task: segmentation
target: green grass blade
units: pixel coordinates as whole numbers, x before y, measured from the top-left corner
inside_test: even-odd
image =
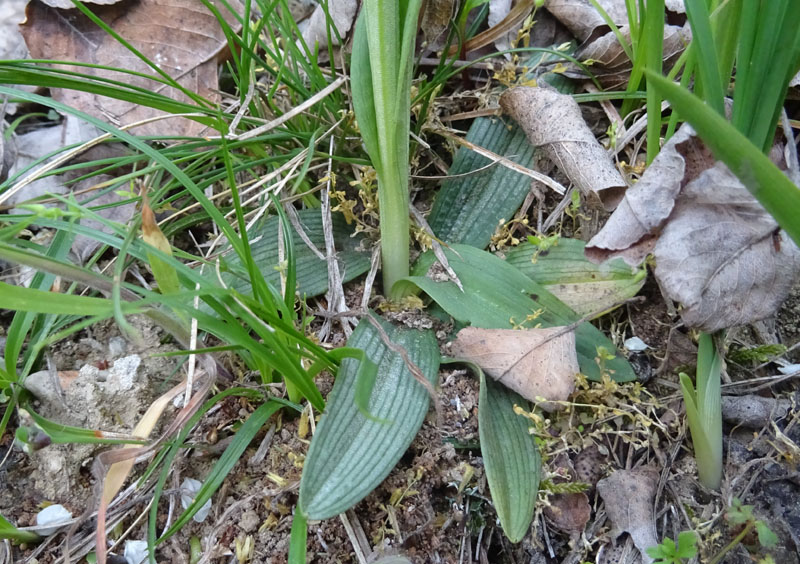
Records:
[[[113,303],[107,299],[55,293],[18,286],[0,282],[0,309],[7,309],[19,311],[67,315],[79,315],[108,316],[113,315]],[[130,307],[125,310],[129,313],[138,311],[137,307]]]
[[[161,543],[180,530],[217,490],[233,467],[239,460],[243,452],[264,424],[277,410],[281,408],[284,404],[271,399],[259,407],[247,420],[237,432],[233,440],[215,464],[192,502],[176,520],[168,530],[158,539],[157,543]]]
[[[696,43],[696,61],[701,81],[703,97],[706,103],[721,115],[725,115],[723,99],[723,85],[720,78],[720,67],[716,50],[708,8],[705,0],[686,0],[685,4],[687,13],[692,29],[692,41]],[[660,70],[650,69],[654,72],[660,74]]]
[[[646,41],[643,49],[644,64],[645,68],[660,75],[662,70],[664,23],[665,19],[664,0],[648,0],[647,5],[647,12],[645,17],[643,37]],[[653,160],[660,150],[661,114],[661,94],[656,90],[648,87],[647,92],[646,106],[648,119],[646,136],[647,140],[647,161],[648,165]]]
[[[288,560],[289,564],[306,564],[307,528],[307,520],[303,513],[298,507],[294,512],[290,536],[289,555]]]
[[[660,90],[673,106],[695,129],[717,158],[723,161],[788,234],[796,244],[800,245],[800,189],[795,185],[752,143],[730,123],[707,106],[695,96],[664,78],[653,74],[648,76],[652,86]]]
[[[42,539],[39,535],[31,531],[23,531],[18,529],[9,521],[0,514],[0,539],[5,539],[20,543],[36,543],[41,541]]]

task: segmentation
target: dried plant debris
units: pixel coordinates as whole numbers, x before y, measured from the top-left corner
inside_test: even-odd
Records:
[[[610,29],[603,18],[594,6],[587,0],[549,0],[544,4],[548,11],[570,30],[578,41],[585,42],[596,38]],[[628,23],[628,19],[625,0],[599,0],[598,3],[618,27]]]
[[[457,8],[455,0],[430,0],[424,4],[425,6],[421,21],[421,28],[425,43],[425,47],[429,50],[436,51],[443,48],[447,37],[447,31],[454,16]]]
[[[606,512],[613,525],[612,534],[616,540],[624,531],[629,534],[642,555],[642,559],[645,564],[653,562],[652,558],[646,554],[646,549],[658,544],[653,509],[658,480],[658,472],[647,466],[631,470],[616,470],[608,477],[598,482],[597,489],[604,502]]]
[[[575,375],[580,372],[576,353],[574,331],[561,327],[520,330],[468,328],[460,330],[452,346],[453,355],[475,362],[491,377],[528,399],[535,402],[541,399],[556,401],[565,401],[575,388]],[[539,406],[549,411],[557,407],[551,403],[544,403]]]
[[[598,262],[613,257],[622,257],[630,264],[639,264],[651,251],[656,255],[655,275],[666,296],[682,305],[681,315],[686,325],[707,331],[747,324],[771,316],[788,295],[800,269],[800,251],[763,208],[724,164],[716,162],[688,125],[684,125],[665,146],[635,186],[630,190],[604,227],[586,246],[587,257]]]
[[[228,50],[226,37],[214,14],[195,0],[141,0],[134,3],[126,2],[93,8],[94,13],[141,53],[185,88],[213,102],[218,102],[218,60]],[[76,61],[125,69],[153,75],[153,69],[79,11],[52,8],[37,0],[28,5],[26,22],[20,27],[32,58],[65,61]],[[58,101],[118,126],[127,125],[165,113],[133,102],[99,96],[89,92],[51,88],[51,96]],[[187,95],[164,84],[147,78],[96,68],[59,65],[59,69],[78,72],[123,82],[165,95],[180,101],[189,101]],[[185,118],[155,121],[135,128],[135,134],[157,136],[198,136],[207,126]],[[232,14],[218,0],[217,7],[234,29],[238,27]],[[241,9],[241,4],[236,0],[227,3],[235,9]]]
[[[631,62],[620,43],[615,33],[610,32],[585,45],[576,54],[576,58],[580,61],[592,62],[589,69],[594,77],[606,88],[616,88],[623,87],[627,84],[632,66]],[[664,70],[668,71],[689,43],[691,39],[691,29],[687,26],[683,27],[668,25],[664,27],[663,48]],[[565,74],[571,78],[584,79],[588,76],[584,69],[574,64],[570,64]],[[630,42],[630,29],[627,25],[620,27],[619,31],[626,40]]]
[[[502,109],[518,122],[533,145],[542,148],[549,159],[562,170],[592,206],[602,206],[608,210],[614,209],[623,196],[626,184],[607,152],[597,140],[583,118],[579,107],[572,97],[550,89],[527,87],[518,87],[507,91],[499,98]]]

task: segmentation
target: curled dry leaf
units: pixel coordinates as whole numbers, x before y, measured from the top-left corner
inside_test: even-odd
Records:
[[[542,147],[550,160],[562,170],[588,200],[590,204],[600,204],[608,210],[614,209],[624,194],[626,184],[605,149],[601,146],[584,120],[578,105],[571,96],[544,88],[518,87],[507,91],[499,98],[502,109],[519,123],[534,146]]]
[[[604,502],[606,512],[613,525],[612,533],[616,539],[625,531],[629,534],[642,555],[642,559],[645,564],[653,563],[653,559],[646,554],[646,549],[658,544],[655,525],[653,508],[658,482],[658,472],[650,468],[643,467],[632,470],[616,470],[608,477],[598,482],[597,489]]]
[[[610,31],[583,46],[576,54],[576,58],[581,61],[591,61],[590,71],[605,88],[616,88],[627,84],[632,65],[614,32]],[[691,29],[687,26],[682,27],[667,24],[664,28],[663,48],[664,71],[669,70],[691,40]],[[565,74],[571,78],[582,79],[587,78],[586,72],[577,65],[570,64]],[[630,28],[626,25],[620,27],[619,31],[628,42],[630,42]]]
[[[549,497],[549,502],[544,509],[544,514],[555,528],[569,534],[574,538],[580,536],[591,516],[591,507],[587,494],[583,492],[556,493]],[[556,457],[554,464],[557,476],[552,479],[557,484],[580,480],[575,468],[567,455],[563,453]],[[569,478],[559,477],[563,475]]]
[[[579,41],[584,42],[592,39],[609,29],[605,21],[589,0],[549,0],[545,2],[545,6]],[[628,23],[625,0],[599,0],[598,3],[618,27]]]
[[[218,59],[227,51],[227,41],[220,24],[212,13],[196,0],[142,0],[95,7],[94,13],[146,57],[187,89],[213,102],[218,101]],[[28,5],[27,18],[21,29],[32,58],[84,62],[124,69],[154,75],[153,69],[77,10],[58,10],[35,0]],[[50,93],[54,99],[118,126],[166,114],[158,110],[132,102],[114,99],[86,92],[53,88]],[[62,70],[78,72],[123,82],[185,102],[189,99],[182,92],[150,79],[102,69],[59,65]],[[135,128],[135,134],[153,136],[198,136],[207,126],[184,117],[157,121]],[[238,28],[234,17],[218,0],[217,6],[234,30]],[[235,0],[227,4],[238,10],[242,5]]]
[[[487,25],[491,28],[499,24],[503,19],[507,17],[511,10],[512,4],[512,0],[491,0],[489,3],[489,12],[487,20]],[[494,40],[494,47],[499,51],[509,50],[511,46],[510,43],[516,36],[516,32],[510,32]],[[510,58],[510,53],[505,56]]]
[[[575,388],[575,375],[580,372],[576,353],[574,331],[561,327],[520,330],[488,329],[470,327],[460,330],[452,346],[452,353],[456,356],[475,362],[490,376],[534,403],[539,398],[557,401],[566,400]],[[552,404],[540,404],[543,409],[550,411],[557,407]]]
[[[665,146],[635,186],[627,192],[622,202],[603,228],[586,246],[587,257],[597,262],[617,256],[624,258],[629,264],[639,264],[651,251],[656,255],[655,275],[666,296],[682,304],[681,316],[688,326],[708,331],[750,323],[770,316],[786,298],[800,269],[800,251],[780,229],[771,217],[723,163],[717,162],[688,125],[684,125]]]

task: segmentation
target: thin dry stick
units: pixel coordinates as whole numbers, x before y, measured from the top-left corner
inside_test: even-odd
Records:
[[[341,312],[347,310],[339,262],[337,257],[333,233],[330,199],[330,190],[332,179],[332,159],[329,159],[327,183],[326,189],[321,192],[321,204],[322,224],[324,236],[328,275],[328,291],[326,295],[329,311]],[[350,336],[352,332],[351,324],[355,323],[355,319],[343,318],[340,322],[346,337]],[[331,330],[331,319],[327,317],[319,333],[320,340],[324,340]],[[329,141],[329,153],[333,154],[334,141],[332,137]]]
[[[346,77],[340,77],[306,101],[266,124],[244,133],[237,136],[231,136],[230,138],[236,140],[247,140],[267,132],[285,123],[313,106],[318,102],[340,87],[346,81]]]

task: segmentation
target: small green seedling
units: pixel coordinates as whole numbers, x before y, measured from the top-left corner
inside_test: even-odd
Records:
[[[719,490],[722,473],[722,432],[720,382],[722,366],[722,357],[716,349],[713,338],[710,334],[702,333],[699,340],[696,380],[696,387],[685,373],[680,373],[680,381],[686,407],[686,411],[701,483],[710,489]]]
[[[661,544],[648,548],[647,551],[648,555],[655,559],[654,564],[682,564],[687,560],[697,555],[697,534],[693,531],[682,531],[679,534],[676,542],[669,538],[665,538]]]

